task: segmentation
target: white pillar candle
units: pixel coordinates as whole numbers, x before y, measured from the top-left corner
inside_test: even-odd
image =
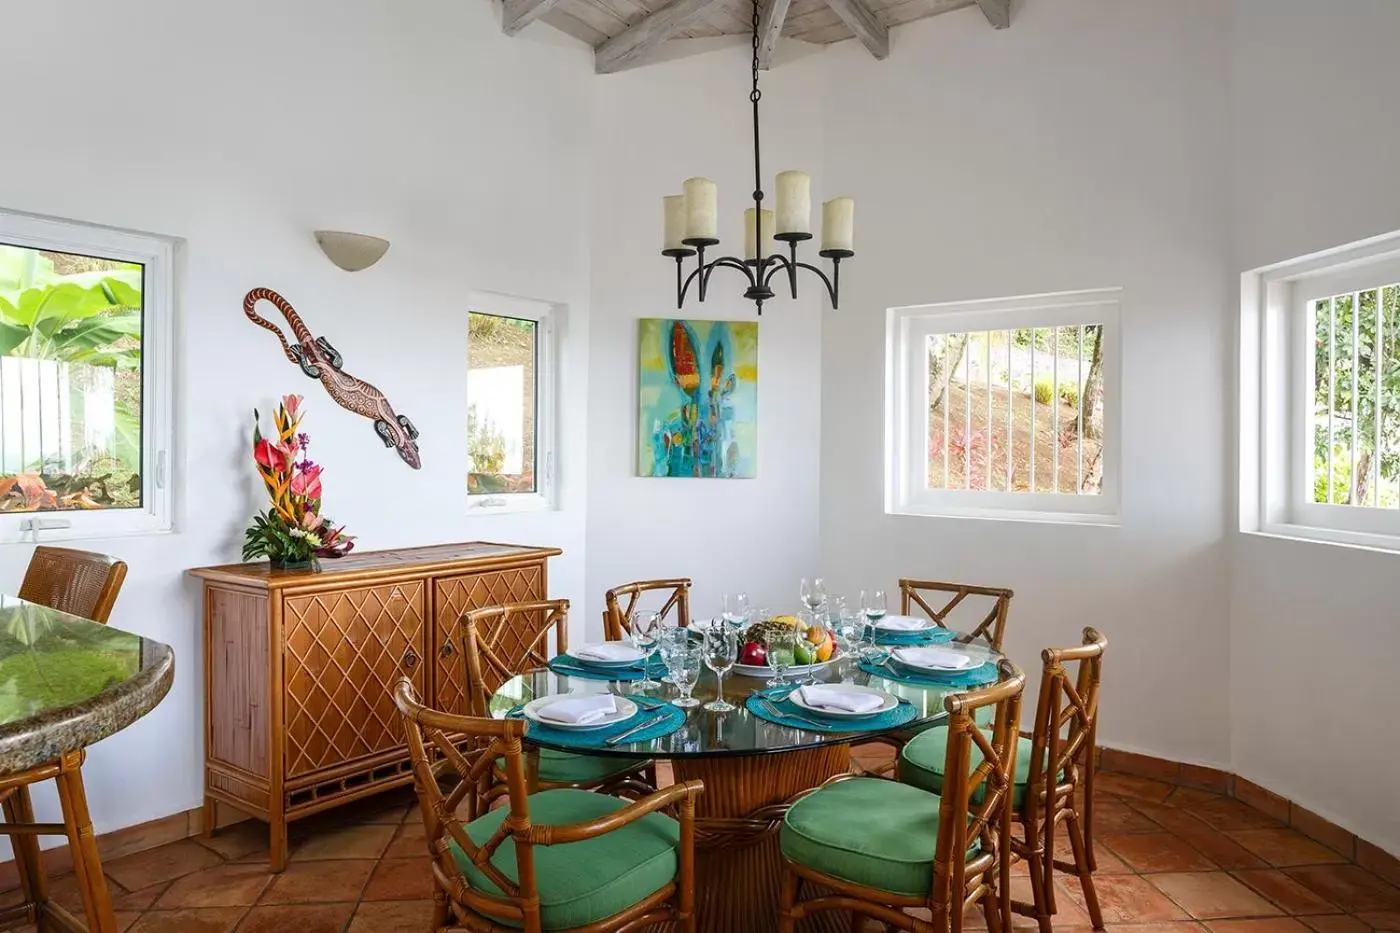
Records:
[[[664,232],[664,242],[663,249],[668,250],[685,248],[681,240],[685,237],[686,215],[686,203],[683,195],[663,196]]]
[[[715,183],[705,178],[689,178],[684,182],[685,224],[685,237],[690,238],[700,238],[717,239],[717,189]]]
[[[798,171],[783,171],[776,176],[776,233],[811,233],[810,218],[811,209],[810,194],[810,177],[807,173]]]
[[[823,225],[822,250],[836,250],[853,251],[853,226],[854,200],[849,197],[839,197],[825,202],[823,206]]]
[[[751,259],[760,258],[756,243],[755,215],[756,209],[750,207],[744,213],[745,249],[745,259]],[[766,257],[774,254],[774,212],[769,210],[763,210],[761,218],[761,232],[762,256]]]

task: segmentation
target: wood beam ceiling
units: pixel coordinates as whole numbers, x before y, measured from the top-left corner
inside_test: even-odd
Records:
[[[557,4],[560,0],[504,0],[503,6],[502,25],[503,32],[508,35],[514,35],[528,25],[546,14]]]
[[[776,47],[786,20],[791,0],[766,0],[761,13],[759,29],[759,62],[761,70],[771,69]]]
[[[1010,27],[1010,8],[1011,0],[977,0],[979,6],[990,24],[996,29],[1004,29]]]
[[[876,59],[883,60],[889,56],[889,35],[887,27],[874,15],[863,0],[826,0],[829,6]]]
[[[632,63],[698,18],[715,0],[673,0],[668,4],[602,44],[595,50],[595,72],[601,74],[613,73],[620,70]]]

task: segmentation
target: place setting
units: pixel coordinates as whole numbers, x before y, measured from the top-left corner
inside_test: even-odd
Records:
[[[846,683],[800,685],[784,684],[752,692],[745,702],[747,711],[764,720],[785,726],[809,731],[826,732],[874,731],[899,727],[913,720],[918,714],[914,706],[904,699],[877,688]]]
[[[979,647],[965,644],[946,644],[933,646],[897,646],[886,649],[873,644],[862,650],[859,669],[868,674],[907,684],[940,687],[975,687],[995,682],[998,678],[997,659],[993,654]]]
[[[686,711],[668,702],[637,695],[625,696],[609,693],[590,693],[574,692],[538,698],[511,709],[506,718],[522,718],[530,722],[528,733],[534,741],[557,746],[602,749],[645,742],[668,735],[683,726],[686,720]]]

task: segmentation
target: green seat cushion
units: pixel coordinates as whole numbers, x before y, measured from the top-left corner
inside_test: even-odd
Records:
[[[649,759],[641,758],[581,755],[561,750],[542,748],[539,752],[539,780],[544,783],[557,784],[589,785],[599,783],[608,778],[641,768],[649,763]],[[505,771],[505,758],[497,758],[495,764],[498,771]]]
[[[663,814],[653,813],[621,828],[591,839],[559,845],[533,847],[542,926],[549,931],[591,924],[629,908],[673,881],[678,869],[679,823]],[[528,796],[531,825],[563,825],[595,819],[625,807],[629,801],[579,789],[565,788],[544,791]],[[490,896],[506,896],[472,862],[455,842],[450,843],[455,860],[472,888]],[[487,842],[510,810],[503,805],[472,821],[466,828],[468,837],[478,844]],[[492,865],[511,882],[519,883],[514,841],[508,837],[493,854]],[[501,924],[519,926],[516,922],[500,919]]]
[[[939,725],[925,730],[905,744],[900,753],[897,774],[899,780],[934,794],[942,794],[948,735],[947,725]],[[1019,810],[1024,803],[1031,765],[1032,739],[1022,737],[1018,739],[1013,806]],[[984,761],[981,750],[974,744],[970,750],[970,768],[974,769]],[[981,803],[985,798],[986,786],[985,782],[972,796],[972,803]]]
[[[780,836],[781,851],[787,859],[827,875],[870,888],[901,895],[924,896],[932,890],[935,852],[939,827],[940,798],[917,787],[886,780],[863,778],[837,782],[810,793],[791,807],[785,817]],[[975,841],[968,855],[976,853]]]

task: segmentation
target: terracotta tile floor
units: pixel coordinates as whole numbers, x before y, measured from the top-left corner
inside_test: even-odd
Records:
[[[1099,777],[1095,812],[1098,856],[1097,888],[1109,931],[1124,933],[1365,933],[1371,930],[1400,931],[1400,890],[1320,845],[1239,802],[1139,777],[1105,774]],[[273,876],[267,869],[266,839],[262,824],[248,822],[223,830],[213,840],[191,839],[109,862],[106,867],[120,930],[139,933],[428,933],[430,886],[421,823],[409,792],[397,792],[295,825],[287,872]],[[1060,877],[1056,931],[1082,933],[1090,927],[1077,879]],[[55,898],[78,911],[72,876],[54,880]],[[1023,866],[1017,866],[1016,896],[1030,900]],[[868,768],[881,759],[860,754],[857,761]],[[1016,929],[1035,928],[1032,920],[1017,917]],[[981,928],[980,912],[968,925]]]

